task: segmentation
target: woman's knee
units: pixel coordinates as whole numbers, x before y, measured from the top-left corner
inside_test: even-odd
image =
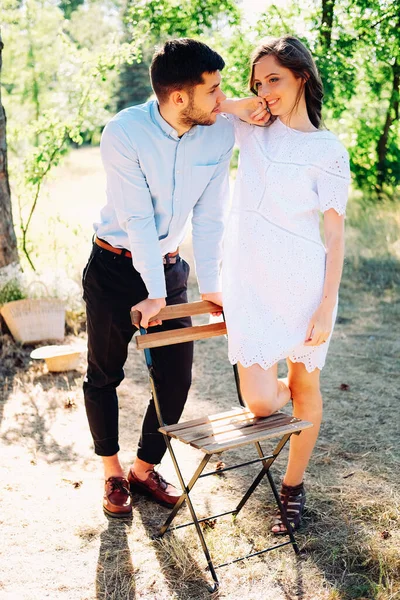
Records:
[[[255,399],[253,398],[248,401],[246,399],[246,404],[251,412],[253,413],[255,417],[267,417],[273,414],[276,410],[276,409],[261,399]]]
[[[245,386],[242,390],[243,397],[248,407],[255,416],[262,417],[269,416],[274,413],[276,409],[274,407],[276,403],[277,395],[277,390],[272,387],[265,387],[261,389],[258,387],[249,385],[251,386]]]

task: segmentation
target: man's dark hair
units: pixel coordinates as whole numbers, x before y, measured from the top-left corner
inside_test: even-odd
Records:
[[[193,39],[184,38],[167,41],[161,49],[154,54],[150,68],[150,76],[153,89],[160,103],[164,103],[173,91],[184,89],[189,90],[195,86],[204,83],[202,73],[211,73],[224,68],[225,63],[220,55],[205,44]]]

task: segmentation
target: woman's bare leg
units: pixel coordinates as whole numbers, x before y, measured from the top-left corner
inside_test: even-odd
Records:
[[[245,367],[238,362],[238,367],[241,391],[243,398],[251,411],[258,417],[268,416],[280,409],[290,400],[291,394],[287,385],[282,381],[277,379],[277,363],[268,370],[264,370],[260,365],[256,364],[249,367]]]
[[[283,482],[288,486],[294,487],[302,483],[305,471],[307,467],[318,436],[322,417],[322,398],[319,383],[320,371],[316,368],[312,373],[308,373],[303,363],[293,363],[288,360],[288,382],[292,394],[293,408],[293,416],[313,423],[313,427],[303,431],[298,436],[293,435],[290,440],[289,458],[287,467]],[[276,525],[271,529],[275,533],[285,529],[283,525]]]
[[[322,417],[322,398],[320,390],[320,372],[317,368],[313,372],[308,373],[303,363],[293,363],[288,360],[288,380],[290,389],[292,393],[293,409],[293,416],[313,423],[313,427],[309,429],[302,431],[299,436],[292,436],[290,442],[289,458],[286,473],[284,477],[284,484],[291,486],[295,486],[299,484],[303,481],[305,471],[307,467],[318,436]]]

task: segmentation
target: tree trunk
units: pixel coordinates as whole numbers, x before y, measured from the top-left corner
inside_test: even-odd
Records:
[[[319,33],[320,41],[321,46],[326,50],[330,49],[331,43],[332,30],[335,2],[335,0],[322,0],[322,16],[320,29]]]
[[[10,188],[8,179],[7,160],[6,125],[6,117],[4,109],[1,102],[1,86],[0,89],[0,268],[19,262],[16,237],[13,224]],[[1,74],[3,45],[0,31],[0,76]]]
[[[383,186],[386,181],[386,158],[388,141],[390,128],[395,120],[399,118],[399,105],[400,83],[400,64],[399,59],[397,56],[392,68],[393,74],[392,90],[383,131],[379,139],[377,146],[378,161],[377,166],[377,186],[378,192],[381,192]]]

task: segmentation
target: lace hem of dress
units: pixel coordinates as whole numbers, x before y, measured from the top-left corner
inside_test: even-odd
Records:
[[[322,370],[324,366],[326,361],[325,358],[317,360],[313,362],[310,359],[310,357],[304,357],[306,358],[299,357],[295,357],[289,356],[288,358],[294,363],[300,363],[300,362],[304,364],[308,373],[314,372],[313,371],[317,368],[320,370]]]
[[[239,362],[246,368],[256,364],[260,365],[265,370],[270,368],[279,361],[288,358],[294,363],[303,363],[308,373],[312,372],[317,368],[321,371],[325,364],[326,356],[316,356],[312,354],[305,356],[295,356],[290,353],[284,353],[272,359],[266,360],[260,352],[249,359],[245,357],[243,349],[239,349],[236,353],[229,353],[229,362],[233,365]]]

